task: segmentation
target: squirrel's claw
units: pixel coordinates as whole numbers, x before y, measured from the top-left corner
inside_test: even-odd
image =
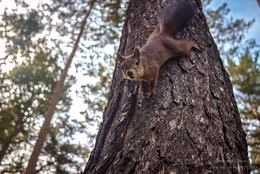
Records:
[[[145,95],[146,98],[150,98],[151,95],[155,95],[156,93],[156,91],[151,91],[153,92],[150,91],[148,92],[146,92]]]
[[[152,93],[151,92],[147,92],[145,95],[145,98],[149,98],[150,97]]]
[[[205,49],[205,46],[200,44],[195,44],[193,47],[198,50],[201,51]]]

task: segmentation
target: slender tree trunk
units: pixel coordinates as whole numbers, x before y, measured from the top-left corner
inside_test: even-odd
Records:
[[[103,119],[96,141],[95,147],[84,170],[84,174],[109,174],[130,173],[151,174],[155,173],[164,174],[199,173],[197,174],[216,173],[227,174],[231,173],[246,174],[250,173],[249,163],[246,140],[246,136],[242,128],[239,114],[234,97],[229,77],[220,58],[219,53],[209,31],[202,9],[200,0],[195,0],[197,12],[195,17],[190,24],[175,37],[179,39],[190,39],[207,47],[201,52],[193,50],[189,56],[169,60],[160,70],[157,89],[157,94],[148,99],[144,98],[144,94],[147,90],[147,84],[143,82],[136,82],[123,79],[118,60],[114,73],[108,104],[104,112]],[[157,25],[157,18],[159,9],[173,1],[169,0],[130,0],[123,29],[119,51],[124,55],[128,55],[132,53],[134,46],[138,45],[143,46],[148,36],[152,31],[153,26]]]
[[[90,5],[90,7],[83,20],[81,26],[80,33],[79,33],[75,43],[72,51],[63,71],[61,72],[60,79],[57,83],[55,88],[51,96],[47,112],[45,114],[45,120],[42,127],[41,127],[36,144],[32,153],[27,167],[24,173],[26,174],[30,174],[34,173],[37,161],[42,148],[46,137],[48,133],[50,125],[50,123],[58,102],[62,94],[62,90],[64,86],[64,82],[67,75],[68,71],[69,68],[78,46],[79,42],[84,30],[85,24],[86,26],[86,21],[91,11],[96,0],[91,0]]]

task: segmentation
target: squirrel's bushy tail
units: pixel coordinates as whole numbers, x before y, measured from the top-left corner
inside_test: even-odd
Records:
[[[182,1],[177,1],[163,8],[159,14],[159,19],[160,33],[165,34],[173,35],[175,34],[183,28],[184,28],[187,23],[188,22],[192,19],[195,13],[195,8],[193,3],[189,0],[180,0]]]

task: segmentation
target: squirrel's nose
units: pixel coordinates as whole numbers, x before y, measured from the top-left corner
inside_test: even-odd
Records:
[[[128,71],[127,74],[132,80],[134,78],[133,73],[132,71]]]

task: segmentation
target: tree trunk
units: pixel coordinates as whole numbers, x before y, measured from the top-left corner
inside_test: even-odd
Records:
[[[190,55],[170,60],[160,68],[157,94],[145,99],[144,94],[147,90],[147,83],[124,80],[122,74],[118,60],[114,73],[108,104],[104,112],[103,119],[96,141],[95,147],[84,170],[84,174],[102,174],[135,173],[146,174],[157,173],[161,174],[200,173],[231,173],[246,174],[250,173],[250,167],[247,149],[246,136],[242,128],[239,114],[234,97],[230,80],[221,60],[216,46],[209,31],[205,17],[202,12],[200,0],[195,0],[197,12],[191,23],[176,36],[177,39],[190,39],[207,47],[201,52],[193,50]],[[148,36],[152,31],[157,22],[158,11],[172,0],[155,0],[151,1],[141,0],[130,0],[123,29],[119,51],[124,55],[131,54],[135,45],[143,46]]]
[[[62,94],[62,92],[64,85],[65,78],[67,77],[68,70],[70,66],[78,46],[81,37],[83,33],[86,22],[87,19],[91,11],[96,0],[90,0],[90,7],[83,20],[81,25],[80,32],[76,40],[72,51],[67,61],[64,69],[61,73],[60,78],[56,85],[50,98],[48,109],[46,113],[45,114],[45,119],[43,125],[40,130],[37,141],[34,148],[32,153],[27,167],[25,171],[24,170],[24,174],[30,174],[34,173],[37,161],[42,148],[49,130],[51,120],[53,115],[56,108],[56,106]]]

